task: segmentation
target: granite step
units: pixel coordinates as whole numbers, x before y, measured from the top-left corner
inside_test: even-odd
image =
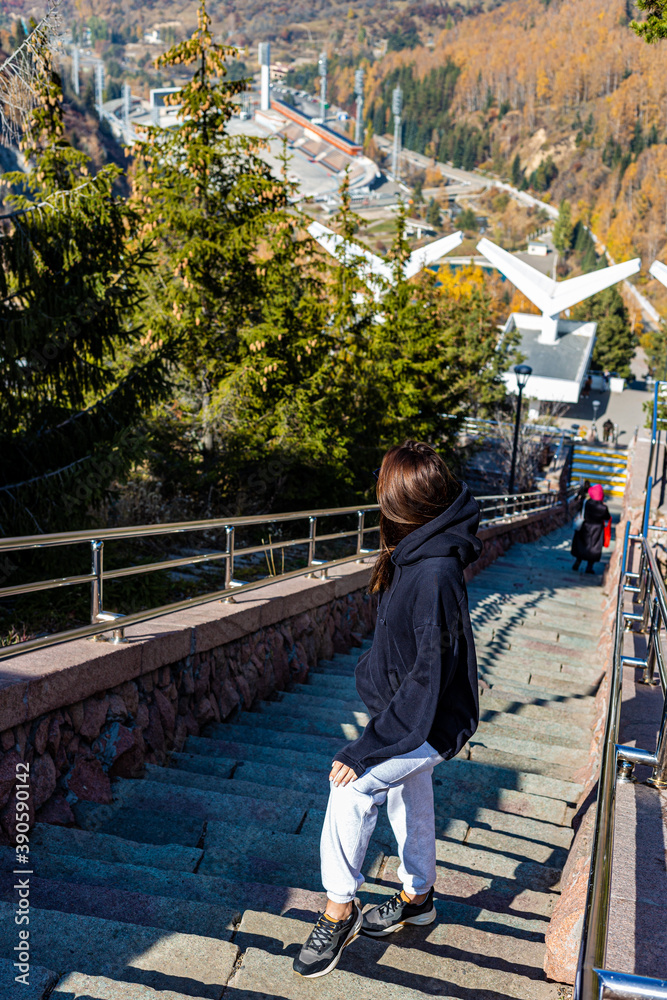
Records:
[[[438,922],[426,928],[406,927],[386,941],[359,937],[345,950],[337,970],[324,980],[321,995],[329,1000],[349,1000],[350,996],[404,999],[410,997],[416,988],[418,997],[425,995],[480,1000],[498,1000],[499,996],[523,1000],[557,1000],[557,986],[546,982],[541,968],[544,954],[543,933],[544,923],[496,913],[445,901],[437,901]],[[226,993],[235,1000],[274,996],[295,1000],[312,996],[312,983],[289,976],[291,961],[310,928],[300,920],[268,917],[256,911],[247,911],[236,936],[244,957]]]
[[[172,990],[153,989],[145,985],[97,976],[91,976],[78,973],[68,973],[58,983],[55,989],[49,995],[49,1000],[185,1000],[185,995]],[[18,996],[15,1000],[22,1000]]]
[[[437,865],[436,872],[435,892],[438,898],[466,903],[500,913],[518,914],[548,922],[552,914],[558,895],[548,883],[556,884],[561,874],[557,869],[550,869],[543,864],[507,859],[516,864],[517,870],[530,867],[530,875],[523,877],[523,882],[528,882],[528,887],[515,879],[505,879],[459,870],[441,863]],[[397,892],[403,885],[398,874],[399,858],[392,856],[385,860],[381,876],[383,884],[391,884]],[[544,892],[535,887],[541,884],[533,875],[538,870],[544,884]]]
[[[248,947],[243,951],[241,960],[225,992],[225,1000],[312,1000],[313,996],[325,1000],[349,1000],[356,997],[366,1000],[425,1000],[429,996],[437,995],[442,1000],[455,1000],[440,990],[437,994],[423,992],[406,986],[404,977],[395,982],[387,982],[385,975],[369,978],[368,967],[357,972],[349,971],[347,959],[354,947],[358,952],[361,938],[357,938],[345,951],[339,965],[331,974],[316,980],[305,979],[295,975],[292,966],[294,956],[298,950],[295,944],[288,955],[266,952],[263,947]],[[304,924],[299,930],[307,937],[308,927]]]
[[[35,964],[31,958],[28,983],[16,982],[16,976],[20,974],[14,965],[15,955],[11,960],[0,957],[0,997],[4,1000],[44,1000],[51,995],[51,989],[59,978],[58,973]],[[64,1000],[61,995],[57,1000]]]
[[[567,747],[576,746],[589,747],[591,738],[590,733],[582,732],[580,728],[562,723],[551,722],[542,718],[526,718],[512,714],[488,710],[480,714],[480,725],[516,730],[521,734],[522,738],[531,738]],[[299,714],[302,709],[328,711],[329,717],[333,714],[348,721],[355,721],[356,716],[350,716],[352,712],[365,714],[366,710],[361,700],[348,701],[331,697],[305,694],[308,689],[308,685],[301,685],[299,692],[282,692],[278,701],[261,703],[260,709],[264,714],[275,715],[285,710],[294,715]]]
[[[273,829],[294,833],[302,820],[306,807],[301,804],[297,806],[267,800],[264,792],[260,787],[261,798],[211,791],[178,782],[171,784],[170,779],[177,776],[177,772],[165,768],[165,781],[118,779],[114,782],[114,806],[174,815],[180,810],[208,821],[212,819],[251,825],[266,825]]]
[[[302,752],[307,754],[330,755],[329,760],[349,741],[341,732],[339,738],[323,735],[301,734],[265,727],[267,720],[257,713],[253,716],[254,721],[249,725],[241,724],[240,719],[249,717],[253,713],[242,713],[233,724],[222,723],[213,725],[208,729],[207,734],[212,740],[256,744],[260,744],[267,748],[297,752],[301,761]],[[261,733],[261,739],[257,738]]]
[[[202,859],[203,851],[195,847],[183,847],[177,844],[161,845],[149,845],[98,832],[55,826],[38,822],[30,833],[30,845],[32,850],[40,848],[53,854],[66,854],[91,859],[133,864],[168,870],[194,872]]]
[[[185,742],[183,755],[173,754],[171,759],[181,761],[185,758],[220,758],[227,759],[233,753],[238,765],[245,761],[272,763],[284,767],[294,767],[294,751],[290,749],[282,749],[261,744],[254,744],[247,741],[241,742],[231,742],[222,738],[201,737],[189,736]],[[335,741],[334,747],[330,747],[327,740],[323,738],[320,742],[320,751],[315,753],[299,752],[299,766],[302,771],[319,771],[329,763],[340,745]],[[248,733],[244,731],[246,738]]]
[[[592,717],[593,700],[579,706],[563,705],[551,698],[540,700],[536,695],[535,688],[528,685],[530,689],[530,697],[520,695],[514,691],[512,699],[506,698],[502,700],[511,707],[522,704],[534,707],[536,711],[552,713],[555,718],[561,717],[565,720],[580,721],[588,726]],[[329,678],[324,675],[316,677],[310,677],[306,684],[297,686],[294,690],[315,691],[318,697],[326,697],[329,692],[335,697],[345,700],[349,698],[356,698],[356,688],[353,681],[343,681],[339,678]],[[486,692],[489,697],[491,692]]]
[[[34,851],[38,874],[30,876],[30,904],[41,909],[82,915],[172,932],[208,937],[222,941],[231,939],[235,924],[240,919],[242,907],[217,902],[161,896],[141,891],[140,880],[135,877],[133,889],[96,882],[92,885],[86,880],[86,868],[73,866],[74,880],[58,879],[58,864],[51,865],[40,852]],[[5,898],[10,898],[14,875],[0,874],[0,887]],[[56,855],[61,859],[68,856]]]
[[[164,934],[162,930],[86,916],[30,906],[31,960],[37,965],[61,974],[73,971],[150,987],[157,990],[167,988],[190,997],[218,1000],[231,975],[238,953],[237,946],[228,941],[181,933]],[[16,939],[12,904],[0,902],[0,957],[11,960]]]
[[[252,774],[260,780],[254,781],[246,776],[250,773],[239,768],[234,777],[229,779],[221,779],[216,775],[204,774],[147,764],[145,771],[147,781],[178,788],[196,789],[225,796],[237,796],[257,802],[274,803],[282,811],[283,807],[291,807],[295,816],[310,808],[326,808],[329,794],[329,783],[327,777],[323,777],[319,783],[319,792],[315,790],[317,786],[314,781],[308,790],[299,783],[298,775],[293,769],[290,775],[290,783],[279,787],[273,787],[266,780],[262,780],[262,774],[266,778],[266,769],[256,769]],[[270,824],[271,820],[268,816],[262,823]]]
[[[166,824],[164,812],[148,809],[136,809],[121,807],[117,804],[101,805],[85,801],[79,801],[72,806],[77,823],[84,831],[108,835],[125,840],[144,844],[161,846],[174,845],[196,848],[202,839],[205,828],[205,819],[172,814]]]
[[[470,747],[470,760],[477,763],[497,765],[503,768],[515,769],[523,773],[528,773],[533,775],[565,780],[573,787],[577,786],[576,775],[578,770],[567,767],[558,762],[558,755],[554,754],[554,763],[533,757],[527,757],[514,753],[492,748],[478,742]]]

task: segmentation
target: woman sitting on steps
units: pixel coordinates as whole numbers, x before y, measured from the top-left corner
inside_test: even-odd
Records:
[[[380,554],[374,566],[370,589],[381,596],[372,648],[358,660],[356,688],[371,717],[362,735],[335,756],[330,775],[330,796],[321,839],[321,869],[328,902],[294,963],[295,972],[312,979],[334,970],[344,947],[360,933],[379,938],[406,924],[430,924],[436,916],[433,900],[436,866],[432,769],[458,753],[476,730],[479,716],[477,666],[463,569],[478,557],[482,546],[476,536],[480,508],[465,484],[459,483],[431,446],[409,441],[386,452],[379,474],[377,492],[380,509]],[[385,902],[362,913],[355,896],[364,881],[361,869],[376,822],[378,807],[386,801],[391,825],[397,840],[403,889]]]

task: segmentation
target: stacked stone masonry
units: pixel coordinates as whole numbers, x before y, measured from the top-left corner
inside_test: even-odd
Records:
[[[32,816],[42,821],[63,824],[75,822],[71,804],[79,800],[101,803],[111,802],[111,778],[136,776],[146,763],[162,764],[170,751],[181,748],[189,735],[197,736],[207,724],[222,721],[289,684],[302,681],[317,661],[358,645],[374,626],[374,601],[361,589],[334,601],[256,631],[239,640],[193,655],[6,730],[0,736],[3,754],[0,763],[0,820],[4,842],[12,841],[15,816],[14,788],[17,762],[26,761],[30,764]]]

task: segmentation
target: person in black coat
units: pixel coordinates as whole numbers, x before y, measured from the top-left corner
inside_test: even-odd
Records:
[[[357,691],[370,717],[363,731],[334,756],[330,773],[330,792],[320,845],[322,879],[327,895],[326,905],[292,966],[297,974],[310,979],[333,971],[345,946],[359,934],[382,938],[406,924],[428,925],[437,918],[433,901],[436,876],[435,822],[432,769],[458,754],[477,728],[479,717],[477,663],[464,572],[483,550],[477,535],[480,507],[465,484],[456,480],[438,454],[426,443],[408,441],[387,451],[378,476],[377,493],[380,510],[380,552],[374,566],[370,589],[380,597],[377,624],[371,648],[358,659],[355,676]],[[402,889],[363,913],[356,895],[365,880],[361,870],[380,806],[384,805],[397,842]]]
[[[590,487],[588,491],[588,496],[583,502],[583,523],[579,529],[575,530],[572,543],[571,554],[576,558],[572,569],[578,573],[582,560],[587,562],[586,573],[594,573],[594,563],[601,559],[604,537],[604,525],[611,520],[608,508],[604,502],[604,493],[601,485],[597,484]]]

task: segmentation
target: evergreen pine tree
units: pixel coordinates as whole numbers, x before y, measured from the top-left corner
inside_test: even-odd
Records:
[[[514,187],[517,188],[521,182],[522,172],[519,154],[517,153],[512,161],[511,174],[511,182]]]
[[[227,63],[234,50],[214,42],[205,3],[201,0],[197,29],[189,40],[176,44],[157,59],[158,68],[184,65],[192,71],[191,80],[167,101],[179,106],[178,123],[166,132],[154,126],[136,148],[134,204],[143,210],[144,232],[155,240],[158,267],[146,280],[145,314],[152,338],[174,345],[178,355],[179,396],[174,405],[161,410],[155,425],[163,457],[160,474],[191,491],[225,490],[225,481],[232,459],[223,469],[219,461],[235,432],[235,406],[224,390],[234,385],[233,371],[247,362],[249,355],[248,327],[262,320],[266,270],[260,249],[284,223],[290,190],[284,180],[275,177],[260,155],[256,140],[226,133],[226,125],[233,112],[232,97],[245,88],[245,82],[228,80]]]
[[[649,43],[653,43],[661,39],[667,38],[667,0],[636,0],[636,5],[638,9],[647,15],[646,20],[642,22],[632,21],[630,25],[637,35],[644,38]]]
[[[631,377],[630,363],[637,347],[637,339],[631,327],[629,315],[621,295],[616,286],[606,289],[577,306],[573,313],[574,319],[597,322],[596,340],[593,352],[593,362],[598,368],[616,373],[623,378]]]
[[[562,255],[571,249],[574,233],[574,228],[571,213],[571,208],[569,202],[565,200],[561,202],[558,217],[554,226],[553,235],[553,243],[555,247]]]
[[[164,390],[165,345],[141,339],[134,318],[141,295],[138,276],[151,264],[148,242],[138,236],[138,216],[112,193],[121,170],[112,164],[91,177],[88,156],[70,146],[64,135],[60,82],[51,68],[45,40],[43,77],[39,81],[41,100],[21,147],[31,171],[5,174],[1,181],[10,189],[0,242],[0,320],[3,330],[0,357],[0,534],[49,531],[64,527],[85,527],[90,505],[99,501],[111,482],[125,472],[145,447],[140,431],[143,415]]]

